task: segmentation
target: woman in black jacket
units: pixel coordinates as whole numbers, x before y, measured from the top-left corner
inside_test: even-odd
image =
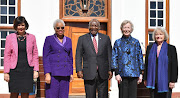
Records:
[[[171,45],[166,42],[168,38],[168,35],[166,30],[162,28],[156,28],[153,33],[153,38],[155,41],[154,43],[148,46],[147,46],[145,62],[144,81],[145,79],[144,83],[147,88],[150,88],[151,98],[171,98],[172,90],[175,86],[175,82],[177,82],[178,74],[178,67],[177,54],[175,46]]]

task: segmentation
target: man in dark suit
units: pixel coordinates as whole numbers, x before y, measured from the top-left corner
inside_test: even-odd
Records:
[[[83,78],[84,80],[85,90],[86,94],[86,98],[96,98],[96,88],[98,91],[98,98],[108,98],[108,79],[110,79],[112,78],[112,74],[110,65],[111,60],[112,50],[110,38],[106,35],[102,34],[98,32],[100,28],[100,22],[96,19],[92,19],[89,23],[89,29],[90,33],[84,35],[79,37],[76,52],[76,70],[78,78]],[[82,67],[82,63],[83,61],[83,65]]]

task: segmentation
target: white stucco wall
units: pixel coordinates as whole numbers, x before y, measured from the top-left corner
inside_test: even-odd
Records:
[[[115,40],[120,39],[122,35],[120,30],[120,26],[122,22],[122,21],[126,20],[130,20],[134,25],[134,31],[132,32],[132,36],[139,40],[143,45],[142,44],[143,52],[144,54],[145,50],[143,46],[144,44],[145,46],[145,0],[112,0],[112,47],[114,44]],[[113,76],[111,85],[110,98],[118,98],[118,88],[117,81],[116,81],[114,76]]]
[[[53,24],[54,20],[59,19],[59,0],[21,0],[21,15],[25,17],[29,24],[29,29],[26,31],[28,32],[35,35],[36,37],[37,44],[39,55],[40,56],[42,56],[43,47],[44,41],[46,36],[54,34]],[[0,94],[4,94],[9,93],[8,87],[8,83],[4,81],[4,74],[0,73]]]
[[[180,35],[179,31],[180,32],[179,28],[180,20],[180,15],[179,10],[180,12],[180,5],[179,7],[180,1],[178,0],[169,0],[170,2],[170,25],[169,23],[170,27],[170,32],[169,30],[170,36],[169,34],[170,38],[170,44],[175,45],[176,47],[177,52],[178,56],[178,62],[179,60],[178,64],[179,66],[178,71],[179,69],[178,73],[179,71],[178,77],[179,75],[178,80],[178,81],[175,86],[175,89],[173,89],[173,92],[180,92]]]
[[[112,44],[114,44],[115,40],[121,37],[122,35],[120,30],[120,26],[122,22],[122,21],[126,20],[130,20],[134,25],[134,30],[132,34],[132,36],[139,40],[144,46],[145,44],[145,0],[112,0]],[[144,54],[144,49],[143,52]]]
[[[35,35],[36,37],[39,55],[40,56],[42,56],[42,53],[44,41],[46,36],[54,34],[53,26],[53,22],[54,20],[59,18],[59,0],[21,0],[21,15],[26,17],[26,18],[29,23],[29,29],[26,31],[28,32]],[[122,35],[120,29],[120,25],[123,20],[131,20],[134,25],[134,30],[132,34],[132,36],[139,40],[139,41],[144,44],[141,46],[145,45],[145,0],[112,0],[112,45],[114,44],[115,40],[121,37]],[[172,44],[176,46],[178,55],[180,55],[180,46],[179,42],[180,40],[178,35],[180,35],[179,32],[179,28],[178,30],[180,19],[180,15],[179,11],[180,9],[180,5],[179,7],[180,1],[178,0],[170,0],[170,44]],[[117,83],[113,76],[112,82],[111,83],[111,87],[110,98],[118,98],[118,88]],[[0,94],[3,94],[8,93],[8,87],[7,83],[3,80],[3,74],[0,74],[0,85],[1,89],[0,90]],[[173,92],[180,92],[180,80],[179,80]],[[145,50],[143,50],[144,54]],[[180,59],[178,59],[179,61],[180,63]],[[179,71],[179,75],[180,77],[180,73]],[[179,69],[180,71],[180,66]]]
[[[42,56],[42,53],[44,41],[46,36],[54,34],[53,24],[54,20],[59,19],[59,0],[21,0],[21,15],[25,17],[30,25],[28,30],[26,31],[28,32],[35,35],[36,36],[37,44],[38,48],[39,56]]]
[[[4,74],[1,73],[0,76],[0,94],[5,94],[9,93],[8,84],[8,83],[4,81]]]
[[[121,37],[122,35],[120,29],[120,25],[122,21],[126,19],[132,21],[132,22],[134,25],[134,30],[132,34],[133,37],[137,38],[140,42],[141,43],[143,43],[142,47],[142,49],[145,44],[145,0],[112,0],[112,45],[114,44],[115,40]],[[180,43],[179,45],[180,40],[178,35],[180,35],[179,33],[179,29],[178,29],[180,21],[180,13],[177,12],[180,10],[180,5],[179,7],[180,1],[176,0],[170,0],[170,26],[169,24],[170,32],[170,44],[172,44],[176,46],[178,57],[180,54]],[[117,98],[118,96],[118,88],[117,83],[114,77],[113,77],[112,81],[111,86],[110,98]],[[176,86],[173,90],[173,92],[180,92],[180,72],[179,73],[179,79],[177,83],[176,82]],[[146,51],[143,49],[143,53]],[[179,71],[180,71],[180,67],[179,66]],[[177,60],[180,61],[180,59]]]

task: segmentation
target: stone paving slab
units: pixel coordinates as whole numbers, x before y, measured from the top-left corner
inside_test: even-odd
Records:
[[[69,96],[69,98],[87,98],[84,96]]]

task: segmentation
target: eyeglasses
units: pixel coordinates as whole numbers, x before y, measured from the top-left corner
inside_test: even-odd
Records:
[[[57,27],[55,28],[59,30],[61,28],[63,31],[64,29],[64,27]]]

